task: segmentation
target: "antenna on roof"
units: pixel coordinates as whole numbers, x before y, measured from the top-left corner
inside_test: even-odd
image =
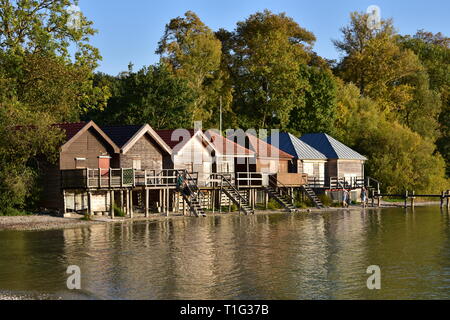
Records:
[[[222,96],[220,96],[220,133],[222,136],[223,132],[223,126],[222,128],[223,124],[222,111]]]

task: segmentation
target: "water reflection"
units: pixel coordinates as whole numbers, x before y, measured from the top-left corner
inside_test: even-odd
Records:
[[[273,215],[209,217],[205,219],[178,219],[153,222],[129,222],[84,228],[42,232],[0,232],[0,289],[16,292],[36,292],[71,298],[120,299],[389,299],[450,298],[450,270],[449,213],[435,208],[417,208],[413,211],[400,209],[367,210],[305,215]],[[82,271],[82,291],[74,293],[66,290],[66,268],[70,265],[79,265]],[[366,287],[368,265],[380,265],[382,273],[382,291],[370,291]]]

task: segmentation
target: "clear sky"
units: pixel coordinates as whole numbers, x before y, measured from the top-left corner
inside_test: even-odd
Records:
[[[100,49],[103,59],[98,70],[113,75],[126,70],[129,62],[133,63],[136,69],[144,65],[149,65],[158,61],[158,56],[154,54],[158,42],[163,34],[165,25],[174,17],[181,16],[188,10],[193,10],[213,31],[223,28],[231,31],[235,28],[236,22],[241,21],[254,12],[268,9],[275,13],[285,12],[303,27],[313,32],[317,38],[314,50],[327,59],[337,59],[339,56],[330,40],[339,38],[340,34],[339,29],[348,23],[350,11],[365,11],[371,5],[380,6],[382,18],[393,18],[396,27],[401,34],[413,34],[419,29],[435,32],[441,32],[450,37],[450,1],[446,0],[336,0],[211,0],[192,0],[188,1],[178,0],[161,1],[149,0],[80,0],[79,5],[84,14],[93,21],[98,33],[92,40],[92,44]]]

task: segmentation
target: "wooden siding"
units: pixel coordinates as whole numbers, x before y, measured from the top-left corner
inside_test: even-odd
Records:
[[[199,186],[205,186],[210,177],[210,174],[213,173],[213,158],[210,153],[209,150],[202,142],[198,137],[195,137],[187,142],[187,144],[180,150],[180,152],[173,157],[174,165],[174,169],[186,170],[190,172],[198,172],[198,182]]]
[[[325,167],[325,176],[326,180],[329,180],[330,177],[338,177],[338,160],[334,159],[331,159],[330,161],[329,159]]]
[[[141,170],[162,170],[164,167],[164,157],[166,153],[162,150],[150,136],[146,134],[139,139],[130,149],[126,154],[120,154],[120,168],[133,168],[133,160],[141,160]]]
[[[337,161],[338,169],[338,177],[343,178],[347,175],[354,175],[358,177],[362,177],[364,176],[364,172],[363,165],[364,167],[364,162],[359,160],[339,160]]]
[[[76,169],[76,158],[86,158],[85,164],[87,168],[98,168],[98,156],[109,156],[114,157],[114,151],[104,139],[92,128],[87,131],[71,144],[68,150],[60,154],[60,169],[63,170]],[[112,166],[116,161],[112,160],[111,162]]]
[[[288,171],[290,160],[276,159],[263,159],[259,158],[257,159],[256,168],[256,172],[260,172],[266,174],[288,173]]]

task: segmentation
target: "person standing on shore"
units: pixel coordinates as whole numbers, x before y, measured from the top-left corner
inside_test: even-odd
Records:
[[[343,192],[343,206],[344,208],[348,208],[349,206],[349,193],[347,189],[344,189]]]
[[[361,191],[361,197],[362,205],[365,209],[366,206],[367,198],[367,191],[365,187],[363,187]]]

